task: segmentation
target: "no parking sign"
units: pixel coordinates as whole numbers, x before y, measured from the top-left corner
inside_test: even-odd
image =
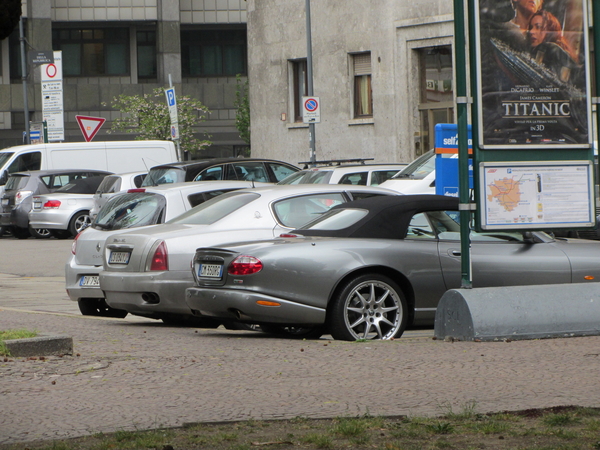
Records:
[[[303,123],[320,123],[320,106],[319,97],[302,97],[303,111]]]

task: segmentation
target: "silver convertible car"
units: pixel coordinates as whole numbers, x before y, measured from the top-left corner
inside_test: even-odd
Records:
[[[257,240],[275,237],[304,225],[336,205],[360,198],[379,196],[400,195],[396,192],[376,187],[316,184],[309,185],[260,187],[235,191],[214,198],[165,223],[113,235],[107,239],[103,250],[104,270],[100,272],[100,286],[110,307],[127,311],[132,314],[161,320],[169,324],[185,323],[194,317],[185,302],[185,290],[195,284],[190,268],[195,249],[202,246],[212,246],[240,240]],[[206,318],[207,326],[213,326],[216,321]]]
[[[461,256],[458,199],[433,195],[407,195],[394,197],[382,197],[356,201],[332,208],[328,213],[285,238],[249,243],[230,244],[222,248],[201,248],[196,251],[192,271],[198,285],[186,291],[186,301],[191,310],[199,315],[259,324],[264,331],[294,337],[316,338],[326,333],[343,340],[390,339],[400,337],[408,324],[432,324],[438,302],[446,290],[461,286]],[[600,280],[600,241],[554,239],[542,232],[494,232],[471,233],[472,275],[474,287],[568,283],[583,283]]]

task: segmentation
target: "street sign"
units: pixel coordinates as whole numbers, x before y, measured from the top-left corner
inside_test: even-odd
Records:
[[[53,51],[38,51],[32,50],[34,51],[28,51],[28,62],[33,65],[48,64],[54,64],[54,56]]]
[[[303,123],[320,123],[320,105],[318,97],[302,97],[303,111]]]
[[[177,110],[177,104],[176,99],[175,90],[172,86],[171,88],[165,90],[165,93],[171,121],[171,139],[175,141],[179,139],[178,119]]]
[[[106,120],[105,118],[76,115],[76,119],[82,132],[86,142],[90,142],[97,133]]]

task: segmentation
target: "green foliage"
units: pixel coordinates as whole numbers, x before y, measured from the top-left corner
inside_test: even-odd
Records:
[[[113,99],[111,106],[121,112],[123,116],[114,120],[110,131],[123,131],[128,133],[137,134],[136,140],[171,140],[171,122],[163,88],[156,88],[151,95],[147,94],[140,96],[133,96],[121,95]],[[188,151],[193,155],[211,144],[209,140],[199,141],[193,136],[193,126],[202,121],[209,110],[199,101],[186,96],[178,96],[177,101],[178,121],[181,151]]]
[[[234,105],[237,109],[236,116],[236,127],[239,133],[240,138],[249,145],[251,144],[250,125],[250,109],[249,100],[248,79],[243,84],[241,80],[241,75],[237,74],[236,79],[237,84],[236,91],[236,97]]]
[[[2,0],[0,3],[0,41],[8,37],[16,27],[19,22],[21,15],[21,0]]]

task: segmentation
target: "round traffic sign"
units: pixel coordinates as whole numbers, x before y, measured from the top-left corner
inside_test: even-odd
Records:
[[[318,108],[318,103],[316,99],[314,98],[308,98],[305,102],[305,108],[307,111],[312,112],[316,111]]]
[[[46,68],[46,75],[50,78],[54,78],[57,74],[57,69],[55,65],[53,64],[48,64]]]

